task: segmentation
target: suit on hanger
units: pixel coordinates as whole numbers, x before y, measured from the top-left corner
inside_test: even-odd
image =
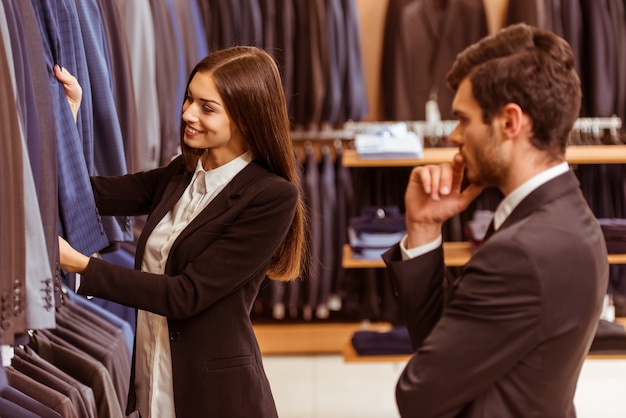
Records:
[[[23,411],[18,412],[5,410],[0,404],[0,416],[15,418],[62,418],[57,412],[47,406],[27,395],[7,385],[0,393],[0,398],[3,402],[6,401],[10,402],[28,411],[28,414],[20,415]]]
[[[19,372],[53,389],[66,396],[70,399],[78,417],[81,418],[93,418],[94,416],[91,410],[85,401],[77,387],[76,387],[62,378],[44,369],[38,367],[33,364],[28,362],[17,356],[14,356],[11,361],[11,366]]]
[[[321,244],[319,254],[320,261],[319,266],[319,285],[317,305],[323,312],[327,307],[333,286],[335,275],[335,265],[338,261],[338,255],[342,253],[335,247],[338,222],[336,218],[337,210],[337,193],[335,183],[335,170],[333,158],[330,149],[328,145],[322,145],[322,157],[319,168],[319,190],[320,204]],[[324,314],[322,313],[320,317],[324,319]]]
[[[548,7],[546,0],[508,0],[505,19],[505,26],[517,23],[523,22],[536,27],[547,28],[546,13]]]
[[[447,86],[445,76],[460,51],[488,34],[486,18],[482,0],[449,0],[444,8],[437,5],[434,0],[421,0],[407,3],[403,6],[396,23],[397,37],[393,62],[385,63],[398,69],[392,91],[383,92],[387,110],[391,109],[392,113],[385,116],[391,120],[425,120],[425,105],[431,96],[435,93],[442,119],[450,119],[453,93]]]
[[[115,104],[113,88],[113,82],[108,55],[111,47],[107,43],[103,21],[97,0],[81,0],[76,2],[77,17],[80,23],[81,33],[84,46],[85,61],[90,83],[90,90],[84,90],[84,95],[90,96],[93,110],[93,152],[94,170],[89,174],[98,175],[122,175],[127,173],[127,169],[124,150],[124,143],[119,118]],[[103,217],[102,221],[109,240],[114,242],[133,241],[133,233],[130,221],[125,217]]]
[[[26,52],[26,40],[23,23],[20,17],[15,0],[2,0],[11,38],[12,54],[15,71],[16,100],[20,119],[20,133],[14,145],[21,148],[23,178],[23,204],[25,220],[25,229],[24,234],[30,259],[25,265],[25,276],[20,276],[26,281],[22,284],[27,289],[40,289],[38,292],[31,291],[23,293],[23,305],[20,309],[26,312],[26,328],[54,327],[54,309],[51,264],[48,258],[48,252],[36,190],[41,174],[38,166],[31,164],[31,152],[36,165],[41,160],[40,149],[39,124],[30,68],[29,56]]]
[[[134,172],[156,168],[159,164],[161,146],[159,104],[157,94],[156,73],[155,30],[153,22],[152,13],[145,13],[150,9],[149,0],[138,0],[131,2],[120,0],[115,0],[122,19],[120,24],[124,30],[120,35],[124,36],[123,41],[127,44],[128,55],[124,54],[124,48],[120,49],[114,62],[120,61],[127,57],[132,89],[128,94],[132,97],[132,108],[126,112],[135,115],[134,124],[136,124],[135,135],[129,139],[132,150],[127,156],[129,171]],[[122,80],[116,76],[117,92],[122,88]],[[116,74],[121,71],[115,64],[112,69]]]
[[[12,401],[2,398],[0,398],[0,416],[4,416],[14,418],[42,418],[38,415],[18,404]]]
[[[54,335],[46,335],[46,332],[38,331],[33,340],[29,343],[41,358],[47,361],[77,380],[92,389],[99,417],[123,417],[124,415],[109,373],[105,366],[100,362],[70,345],[64,347],[58,340],[62,340]]]
[[[68,1],[32,0],[37,22],[42,34],[48,78],[53,100],[54,128],[57,133],[59,217],[61,230],[59,231],[76,249],[84,254],[92,254],[106,247],[109,243],[94,202],[90,185],[88,181],[90,170],[93,170],[93,142],[92,119],[87,116],[92,114],[90,95],[84,95],[79,114],[78,123],[74,121],[63,87],[56,78],[52,70],[55,63],[63,66],[76,76],[83,89],[90,89],[89,78],[85,67],[84,48],[80,34],[77,30],[78,23],[74,3]],[[59,31],[60,26],[64,26],[64,32]]]
[[[102,0],[97,0],[102,16],[102,24],[107,47],[106,57],[110,69],[113,97],[119,121],[122,139],[124,146],[124,156],[128,171],[134,171],[132,166],[133,158],[133,142],[138,134],[135,97],[132,78],[131,59],[129,50],[128,35],[124,26],[124,19],[120,7],[116,1]]]
[[[410,260],[401,261],[398,245],[383,255],[398,294],[400,306],[405,316],[414,352],[399,380],[396,390],[397,405],[403,417],[418,413],[426,416],[449,417],[503,417],[508,416],[574,417],[575,413],[572,401],[579,374],[595,333],[607,288],[608,266],[605,242],[596,219],[587,206],[574,174],[570,171],[545,183],[522,200],[498,230],[492,234],[472,256],[457,279],[445,278],[442,247]]]
[[[38,144],[28,143],[31,168],[35,167],[38,174],[34,174],[35,187],[37,192],[39,206],[52,278],[51,287],[55,289],[62,289],[57,265],[58,255],[58,200],[57,143],[56,130],[49,128],[55,125],[54,113],[49,110],[53,108],[53,101],[47,72],[42,38],[38,25],[23,25],[25,53],[29,56],[29,69],[34,90],[37,98],[35,102],[39,123]],[[17,1],[18,15],[22,22],[36,22],[36,17],[32,3],[28,1]],[[51,304],[60,305],[61,301],[60,292],[55,291]],[[34,147],[37,151],[33,152]]]
[[[315,309],[318,302],[321,276],[320,266],[321,262],[320,254],[323,246],[322,237],[322,202],[320,196],[320,178],[319,165],[312,145],[306,147],[306,156],[303,188],[303,192],[306,206],[308,210],[307,216],[309,220],[308,244],[309,264],[306,270],[307,274],[303,279],[305,284],[303,308],[305,309],[305,319],[310,320],[309,311]]]
[[[20,348],[22,347],[17,347],[14,352],[15,353],[14,358],[19,358],[24,361],[29,363],[45,372],[55,376],[77,389],[84,404],[85,405],[88,416],[97,417],[97,411],[95,399],[92,388],[87,386],[47,361],[42,358],[34,351],[30,347]]]
[[[325,0],[325,30],[327,34],[328,63],[328,67],[326,71],[326,88],[322,111],[321,120],[324,123],[328,123],[332,126],[336,126],[343,122],[341,119],[341,109],[343,102],[343,85],[352,81],[346,75],[347,61],[347,50],[345,31],[346,20],[344,16],[341,0]]]
[[[270,25],[275,30],[273,47],[269,51],[276,59],[279,65],[280,72],[288,108],[290,119],[293,123],[296,113],[295,109],[296,105],[295,94],[296,49],[295,6],[293,2],[289,0],[276,0],[276,10],[277,10],[275,22],[265,21],[264,25]]]
[[[172,17],[165,0],[149,0],[154,28],[155,52],[155,84],[157,96],[158,112],[160,124],[159,141],[159,147],[160,153],[157,166],[168,162],[173,156],[179,143],[180,113],[181,108],[177,105],[182,99],[184,91],[178,91],[178,63],[176,35]],[[138,96],[140,102],[143,102],[143,96]]]
[[[60,414],[35,399],[12,387],[8,383],[6,371],[3,366],[0,370],[0,416],[4,417],[21,418],[30,418],[34,417],[47,418],[60,418]],[[3,357],[0,354],[0,359]],[[27,410],[26,412],[21,409]]]
[[[345,23],[345,27],[346,67],[346,71],[344,83],[344,100],[342,116],[340,118],[340,122],[355,121],[363,120],[369,111],[369,107],[366,87],[362,53],[361,32],[357,3],[355,0],[342,0]]]
[[[22,165],[23,157],[21,134],[16,106],[12,70],[9,61],[11,57],[4,45],[8,40],[3,35],[0,39],[0,88],[4,93],[0,98],[0,107],[5,110],[0,113],[0,149],[1,153],[0,176],[0,229],[4,238],[0,241],[0,249],[4,257],[0,267],[0,295],[6,295],[1,307],[2,327],[1,343],[12,345],[16,334],[25,332],[25,308],[24,304],[26,252],[25,239],[24,174]],[[7,27],[4,9],[0,2],[0,31]]]
[[[128,380],[130,372],[130,366],[124,357],[119,357],[120,349],[125,349],[125,346],[121,346],[119,341],[109,340],[109,345],[105,345],[105,336],[99,336],[87,337],[74,329],[79,326],[74,326],[73,329],[68,328],[67,320],[57,319],[59,326],[50,332],[71,344],[73,349],[78,349],[84,352],[104,366],[107,370],[116,393],[117,400],[123,411],[126,405],[126,397],[128,390],[129,384]]]
[[[14,388],[49,407],[58,413],[64,418],[79,418],[75,408],[69,397],[31,377],[18,371],[11,366],[5,368],[9,385]]]

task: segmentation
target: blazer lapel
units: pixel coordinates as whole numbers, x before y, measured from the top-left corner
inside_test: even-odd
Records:
[[[177,202],[190,182],[193,174],[188,172],[185,172],[174,176],[167,186],[160,201],[155,208],[144,227],[150,231],[152,231],[165,215]]]
[[[569,193],[574,189],[579,188],[579,183],[573,172],[570,169],[569,171],[549,181],[532,192],[525,198],[519,204],[501,226],[499,230],[507,227],[527,217],[539,207],[543,206],[550,201],[554,200],[565,194]]]
[[[143,254],[148,237],[157,225],[165,215],[175,204],[179,200],[187,186],[191,180],[192,174],[185,172],[174,176],[168,184],[164,193],[158,204],[147,219],[137,243],[136,247],[135,268],[140,269],[143,258]]]
[[[223,213],[232,207],[235,202],[239,199],[245,190],[254,184],[263,175],[268,172],[258,164],[253,161],[237,174],[209,204],[182,232],[179,239],[183,239],[202,226],[210,222]],[[176,199],[169,208],[171,209],[178,199]]]

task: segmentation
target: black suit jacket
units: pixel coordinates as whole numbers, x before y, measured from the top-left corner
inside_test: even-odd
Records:
[[[403,417],[575,417],[573,398],[579,373],[595,332],[607,288],[608,266],[606,247],[598,223],[585,202],[574,174],[568,172],[542,185],[523,200],[502,225],[473,255],[457,280],[445,280],[442,247],[409,261],[399,261],[399,250],[396,246],[383,255],[397,290],[415,352],[399,379],[396,393],[398,406]]]
[[[239,416],[274,417],[277,413],[249,315],[271,260],[291,225],[298,195],[296,187],[282,178],[269,172],[255,161],[242,170],[180,234],[170,251],[164,274],[150,274],[93,259],[89,262],[78,293],[100,297],[167,317],[171,346],[174,397],[176,414],[181,417],[197,416],[208,417]],[[112,178],[93,178],[96,201],[102,213],[149,214],[137,244],[136,269],[140,266],[148,236],[163,217],[175,205],[191,179],[191,173],[185,172],[180,156],[166,167],[142,173]],[[135,408],[134,392],[131,385],[129,412]]]

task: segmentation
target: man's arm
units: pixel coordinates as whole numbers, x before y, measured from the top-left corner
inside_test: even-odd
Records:
[[[401,375],[396,390],[397,403],[402,416],[413,416],[417,411],[424,416],[453,417],[464,407],[480,396],[506,374],[538,343],[542,306],[539,279],[523,247],[514,242],[506,243],[490,241],[489,257],[474,257],[466,267],[452,301],[441,310],[441,316],[421,342]],[[435,287],[437,279],[431,280],[429,274],[440,274],[434,263],[425,258],[428,254],[412,261],[418,269],[412,277],[397,274],[398,289],[403,311],[416,317],[418,313],[434,312],[434,308],[429,311],[423,304],[428,301],[428,294],[434,295],[434,299],[441,306],[441,293]],[[424,324],[411,320],[412,342],[416,332],[424,332]],[[415,286],[414,281],[431,282],[431,286]],[[427,315],[420,320],[433,322],[434,318]],[[512,260],[505,263],[493,260]],[[427,267],[418,267],[419,263]]]

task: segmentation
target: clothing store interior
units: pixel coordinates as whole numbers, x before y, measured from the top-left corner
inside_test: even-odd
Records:
[[[181,110],[188,74],[197,62],[213,50],[236,45],[254,45],[271,52],[280,66],[308,218],[308,267],[304,276],[289,282],[268,280],[262,285],[250,315],[279,415],[285,418],[399,418],[394,395],[397,380],[413,351],[381,254],[405,235],[403,192],[413,166],[452,160],[456,150],[446,139],[456,124],[451,109],[453,95],[444,78],[459,51],[510,24],[523,22],[555,32],[572,45],[583,90],[583,102],[565,155],[606,238],[610,278],[599,326],[580,374],[574,401],[578,418],[626,417],[626,180],[626,138],[622,121],[626,116],[626,13],[623,2],[544,0],[321,0],[301,2],[274,0],[211,1],[207,0],[1,0],[0,5],[0,76],[3,104],[0,116],[2,209],[0,215],[2,329],[0,400],[28,406],[23,396],[58,414],[22,416],[124,416],[129,387],[136,316],[136,309],[98,298],[77,295],[81,277],[59,269],[57,236],[63,235],[79,252],[133,268],[135,244],[146,218],[98,216],[88,176],[134,173],[164,166],[179,153]],[[445,222],[443,231],[445,262],[450,269],[461,269],[480,244],[502,194],[487,188],[464,212]],[[51,67],[61,55],[83,87],[81,110],[75,123]],[[92,387],[91,403],[65,388],[73,383]],[[74,415],[62,415],[53,392],[64,399]]]

